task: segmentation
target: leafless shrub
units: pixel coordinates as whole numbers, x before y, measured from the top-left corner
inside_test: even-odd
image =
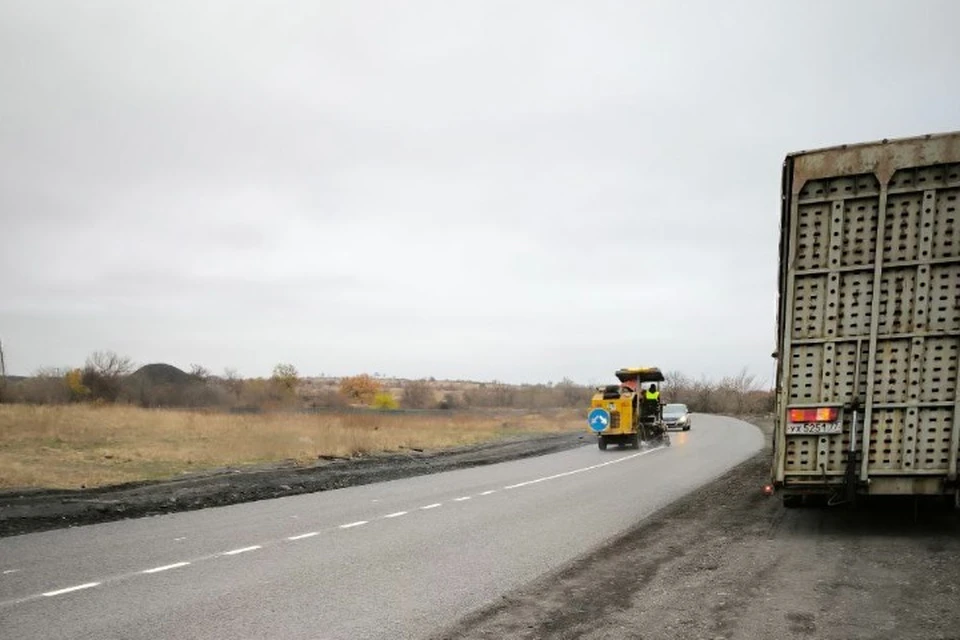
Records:
[[[401,399],[402,407],[410,409],[425,409],[431,406],[434,400],[434,394],[433,389],[427,381],[423,380],[413,380],[405,383],[402,388],[403,393]]]

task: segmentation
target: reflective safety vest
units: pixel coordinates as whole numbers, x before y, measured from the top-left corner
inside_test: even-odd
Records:
[[[659,401],[660,396],[660,392],[656,391],[652,392],[649,389],[645,391],[645,400],[652,400]]]

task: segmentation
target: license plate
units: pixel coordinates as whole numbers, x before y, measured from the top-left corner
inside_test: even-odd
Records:
[[[842,433],[842,424],[838,422],[833,423],[791,423],[786,426],[786,435],[813,435],[836,434]]]

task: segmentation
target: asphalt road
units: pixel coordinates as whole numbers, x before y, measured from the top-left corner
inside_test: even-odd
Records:
[[[673,447],[649,450],[600,450],[594,445],[532,459],[287,498],[0,539],[0,638],[424,638],[506,593],[580,557],[672,501],[715,478],[760,450],[764,442],[757,428],[733,419],[696,415],[693,431],[672,434]]]

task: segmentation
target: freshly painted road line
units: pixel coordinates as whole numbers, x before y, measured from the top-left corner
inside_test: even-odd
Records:
[[[220,555],[229,556],[238,555],[244,553],[252,551],[261,549],[263,547],[260,545],[253,545],[251,546],[245,547],[224,552]]]
[[[289,541],[293,541],[300,540],[312,537],[319,535],[319,532],[310,532],[306,533],[292,536],[285,538]]]
[[[46,597],[51,597],[91,588],[98,586],[102,583],[98,582],[91,582],[83,584],[44,593],[42,595]]]
[[[141,573],[146,574],[152,574],[174,569],[190,565],[190,562],[180,562],[171,564],[142,571]]]

